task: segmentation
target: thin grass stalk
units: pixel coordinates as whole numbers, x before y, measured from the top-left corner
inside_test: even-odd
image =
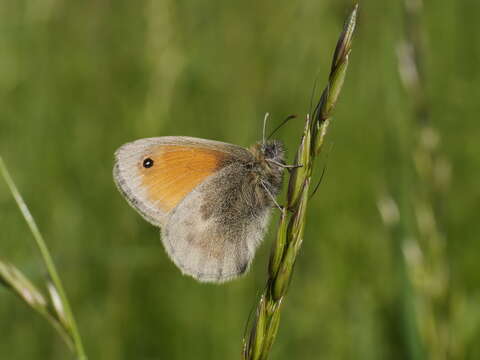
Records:
[[[440,205],[449,181],[448,164],[439,151],[440,136],[432,124],[426,90],[426,81],[424,53],[424,31],[422,23],[423,0],[404,0],[405,24],[405,40],[399,50],[399,69],[404,86],[412,102],[412,116],[417,134],[416,142],[411,155],[415,166],[415,200],[413,206],[418,232],[417,243],[413,242],[406,246],[404,251],[416,294],[418,319],[420,331],[427,354],[430,359],[450,359],[451,336],[449,326],[449,266],[446,254],[446,240],[440,224]],[[422,255],[412,260],[408,246],[413,247],[415,252]],[[418,274],[422,274],[423,280],[418,281]]]
[[[446,239],[441,227],[441,211],[440,206],[449,181],[449,164],[440,153],[439,148],[440,136],[432,124],[426,90],[426,81],[424,53],[424,31],[422,23],[423,0],[403,0],[405,27],[404,39],[398,48],[399,70],[402,82],[411,103],[411,115],[413,132],[408,135],[414,135],[413,145],[408,147],[407,156],[412,164],[410,178],[409,188],[400,193],[400,197],[390,199],[395,207],[395,202],[406,203],[399,208],[398,217],[401,222],[405,222],[405,218],[410,217],[414,220],[411,231],[404,231],[400,236],[386,216],[383,217],[387,226],[391,231],[396,243],[400,244],[396,252],[404,264],[405,280],[410,290],[402,294],[413,307],[414,325],[417,329],[423,358],[439,360],[452,358],[452,334],[450,328],[451,317],[449,299],[449,266],[446,253]]]
[[[294,266],[303,240],[311,179],[315,161],[323,146],[331,116],[342,87],[348,65],[358,8],[357,4],[348,17],[338,41],[333,58],[329,79],[325,88],[312,116],[307,115],[303,134],[297,152],[295,162],[302,165],[291,172],[288,183],[288,189],[286,203],[282,210],[277,233],[277,237],[272,249],[268,271],[268,277],[265,289],[260,297],[249,333],[243,341],[243,360],[264,360],[268,358],[279,327],[282,304],[292,278]]]
[[[78,360],[85,360],[87,359],[73,313],[54,263],[47,246],[43,238],[34,219],[10,175],[2,158],[0,156],[0,172],[8,186],[31,232],[42,257],[50,278],[53,284],[54,288],[50,287],[50,291],[52,298],[57,295],[61,305],[61,309],[56,308],[60,320],[72,339]]]

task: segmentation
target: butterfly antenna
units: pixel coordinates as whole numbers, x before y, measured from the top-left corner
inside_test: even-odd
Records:
[[[289,115],[286,119],[271,132],[267,139],[270,139],[275,133],[277,131],[290,120],[295,118],[298,116],[294,115]]]
[[[264,117],[263,126],[263,134],[262,138],[263,140],[263,144],[265,144],[266,140],[265,136],[266,132],[266,126],[267,120],[269,116],[269,113],[267,112]]]

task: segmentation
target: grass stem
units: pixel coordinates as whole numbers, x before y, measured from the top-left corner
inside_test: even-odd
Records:
[[[53,260],[46,244],[31,213],[16,186],[2,158],[0,156],[0,172],[8,186],[25,220],[31,231],[36,244],[40,252],[50,278],[59,297],[64,315],[58,317],[71,335],[78,360],[85,360],[87,359],[76,323],[67,297]]]

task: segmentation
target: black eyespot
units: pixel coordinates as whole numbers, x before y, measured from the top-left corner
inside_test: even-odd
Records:
[[[152,167],[154,163],[152,159],[150,158],[145,158],[143,162],[143,166],[144,168],[148,168]]]
[[[247,163],[245,166],[246,169],[249,170],[253,169],[253,164],[251,163]]]

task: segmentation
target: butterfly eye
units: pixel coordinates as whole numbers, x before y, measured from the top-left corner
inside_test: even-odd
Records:
[[[144,168],[148,168],[152,167],[154,163],[152,159],[150,158],[145,158],[143,162],[143,166]]]

